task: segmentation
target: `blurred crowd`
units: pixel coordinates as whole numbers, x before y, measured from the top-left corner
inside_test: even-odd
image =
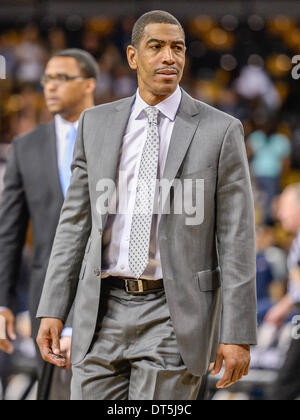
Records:
[[[285,16],[278,16],[267,20],[255,14],[241,19],[227,14],[218,20],[209,16],[197,16],[182,22],[186,32],[187,57],[185,71],[181,86],[193,97],[210,104],[240,119],[244,125],[246,145],[252,178],[256,212],[257,236],[257,271],[258,323],[261,328],[260,345],[253,352],[252,367],[259,369],[277,369],[282,365],[290,336],[288,332],[290,317],[280,326],[276,325],[275,331],[266,328],[264,320],[270,308],[284,296],[288,279],[287,256],[294,236],[284,230],[277,217],[279,195],[287,185],[300,181],[300,129],[298,92],[300,82],[292,78],[292,57],[298,53],[300,42],[300,23]],[[77,16],[72,16],[62,22],[51,19],[15,26],[14,22],[7,22],[0,30],[0,54],[5,57],[7,78],[0,82],[1,95],[0,108],[0,190],[8,147],[14,136],[31,131],[37,124],[49,121],[51,117],[45,106],[40,81],[46,63],[53,53],[68,47],[77,47],[88,51],[96,58],[99,65],[100,75],[96,90],[96,104],[104,103],[134,94],[137,87],[136,77],[127,64],[126,47],[130,42],[131,32],[136,16],[125,16],[117,21],[103,16],[84,20]],[[29,231],[28,236],[29,256],[31,240]]]

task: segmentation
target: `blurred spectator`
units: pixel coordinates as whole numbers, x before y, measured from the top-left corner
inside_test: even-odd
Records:
[[[82,42],[82,49],[86,50],[96,58],[100,58],[100,52],[103,47],[102,45],[100,50],[99,35],[97,32],[90,30],[86,30],[83,35]]]
[[[281,297],[284,292],[284,284],[286,280],[288,274],[286,265],[287,255],[285,251],[280,245],[277,238],[278,234],[278,227],[274,224],[269,225],[264,225],[261,237],[262,246],[264,250],[264,254],[267,260],[271,267],[274,278],[272,295],[276,298]],[[278,286],[277,291],[273,290],[276,283]]]
[[[300,170],[300,125],[297,125],[293,131],[292,134],[292,144],[291,163],[291,168],[294,169]]]
[[[235,88],[238,93],[243,97],[250,100],[255,98],[260,97],[268,108],[273,109],[277,109],[281,106],[281,101],[280,96],[278,92],[267,73],[259,66],[255,65],[248,65],[243,68],[240,75],[235,83]]]
[[[292,232],[296,235],[289,253],[288,260],[288,265],[290,276],[287,294],[275,306],[270,309],[265,318],[265,321],[279,327],[288,317],[292,313],[300,315],[300,290],[299,283],[294,281],[292,273],[294,269],[297,269],[300,259],[300,182],[287,187],[281,195],[278,210],[278,217],[286,231]],[[291,343],[287,353],[285,362],[281,368],[276,382],[269,397],[273,400],[288,400],[297,398],[300,394],[300,382],[299,378],[300,366],[300,343],[298,337],[292,337]]]
[[[261,325],[268,310],[282,297],[285,291],[285,282],[287,273],[286,266],[286,253],[276,245],[275,232],[275,227],[272,225],[261,225],[256,227],[256,240],[257,254],[256,258],[257,272],[257,287],[258,309],[258,323]]]
[[[66,35],[63,29],[55,27],[50,30],[48,35],[49,51],[48,51],[51,56],[57,52],[66,48],[67,43],[66,39]]]
[[[265,223],[273,221],[272,208],[272,202],[275,197],[280,191],[280,179],[284,163],[288,160],[290,154],[291,148],[289,140],[286,136],[277,131],[277,122],[270,120],[260,129],[255,131],[248,137],[247,142],[248,149],[250,152],[252,170],[258,189],[264,193],[263,218]]]
[[[256,276],[257,282],[257,286],[258,324],[261,324],[267,312],[272,306],[272,302],[270,294],[270,286],[274,278],[271,266],[266,257],[264,252],[265,250],[265,246],[263,241],[264,237],[264,227],[262,226],[257,229],[256,236],[257,251],[256,258],[256,263],[257,271]]]
[[[130,71],[130,69],[128,69],[128,65],[122,64],[120,64],[117,68],[114,73],[114,77],[113,90],[114,96],[118,96],[119,95],[123,97],[125,97],[130,96],[134,94],[137,88],[136,78],[135,77]]]
[[[223,111],[232,115],[239,119],[243,119],[247,116],[242,102],[234,90],[226,87],[227,88],[222,88],[219,93],[218,108]]]
[[[14,74],[17,63],[16,61],[16,57],[15,53],[13,49],[13,44],[11,40],[9,32],[5,32],[0,34],[0,55],[2,55],[5,59],[6,65],[6,69],[7,77],[8,77]]]
[[[24,28],[22,36],[22,40],[18,47],[16,48],[15,53],[18,65],[17,70],[16,76],[19,81],[24,82],[32,82],[37,83],[40,79],[46,62],[47,56],[46,50],[41,41],[39,35],[39,31],[38,27],[34,24],[29,24]]]

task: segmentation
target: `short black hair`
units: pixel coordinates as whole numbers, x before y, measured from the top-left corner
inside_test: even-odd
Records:
[[[159,10],[155,10],[146,13],[141,16],[135,23],[132,31],[131,42],[132,45],[137,48],[143,36],[145,27],[151,23],[163,23],[177,25],[182,31],[185,37],[185,33],[183,28],[179,21],[171,14],[165,11]]]
[[[99,67],[97,62],[93,56],[88,52],[84,50],[75,48],[65,49],[53,54],[51,58],[58,57],[70,57],[74,58],[77,62],[80,69],[82,75],[88,78],[92,78],[97,79],[99,75]]]

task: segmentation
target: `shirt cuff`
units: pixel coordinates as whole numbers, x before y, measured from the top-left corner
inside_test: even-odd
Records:
[[[68,327],[64,328],[61,334],[61,337],[72,337],[72,331],[73,331],[71,327]]]

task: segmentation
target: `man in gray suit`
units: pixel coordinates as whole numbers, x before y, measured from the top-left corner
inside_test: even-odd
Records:
[[[256,318],[255,259],[253,203],[242,125],[237,119],[192,98],[179,86],[185,63],[185,35],[180,23],[166,11],[152,11],[140,17],[133,28],[132,43],[126,51],[130,67],[137,72],[139,88],[135,96],[87,110],[81,116],[72,166],[72,176],[56,234],[37,316],[42,319],[37,341],[44,359],[64,366],[65,360],[59,348],[59,337],[69,310],[75,300],[71,362],[73,370],[71,399],[195,399],[203,376],[210,366],[213,374],[219,373],[225,360],[225,371],[217,386],[225,388],[248,373],[250,345],[256,343]],[[191,221],[194,200],[200,202],[198,215]],[[156,189],[156,177],[166,188]],[[186,191],[180,188],[185,184],[193,186]],[[178,211],[183,196],[184,211]]]
[[[29,308],[32,320],[32,337],[36,339],[39,323],[35,316],[40,298],[54,238],[65,194],[71,175],[70,169],[79,117],[83,110],[94,105],[94,93],[98,68],[96,61],[88,52],[76,49],[69,49],[57,53],[48,61],[42,81],[47,107],[54,116],[53,122],[39,126],[33,131],[13,140],[5,176],[5,186],[0,211],[0,315],[5,318],[8,338],[0,340],[0,349],[10,353],[14,350],[9,339],[15,339],[14,315],[11,309],[11,299],[18,275],[27,228],[31,219],[34,242],[33,256],[29,295]],[[69,333],[66,329],[61,343],[67,354],[71,345]],[[44,362],[37,351],[37,364],[39,377],[44,367]],[[66,326],[71,327],[71,317]]]

